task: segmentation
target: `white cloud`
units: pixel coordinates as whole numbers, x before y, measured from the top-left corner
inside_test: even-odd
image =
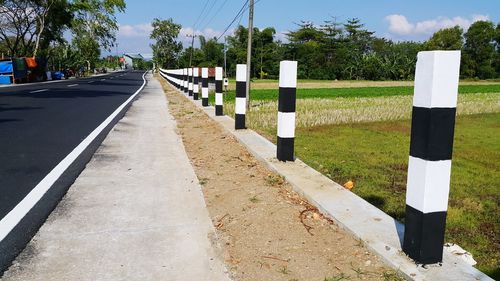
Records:
[[[118,36],[123,37],[149,37],[150,34],[153,29],[150,23],[144,23],[143,24],[131,25],[119,25],[119,27]]]
[[[393,14],[393,15],[386,16],[385,19],[389,24],[389,32],[397,34],[402,35],[411,33],[414,28],[414,25],[409,23],[405,16]]]
[[[459,17],[459,16],[451,18],[445,17],[440,17],[433,19],[426,20],[414,23],[410,22],[404,15],[394,14],[385,17],[385,21],[389,23],[389,32],[394,35],[429,35],[443,28],[447,28],[459,25],[458,26],[462,27],[465,31],[473,23],[480,20],[489,20],[489,17],[486,15],[473,15],[469,18]]]
[[[284,43],[288,43],[289,41],[287,36],[285,35],[289,32],[287,31],[282,31],[280,32],[276,32],[275,36],[274,36],[276,41],[278,41],[278,40]]]

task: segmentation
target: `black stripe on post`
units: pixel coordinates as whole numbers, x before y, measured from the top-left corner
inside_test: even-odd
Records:
[[[245,119],[245,114],[235,114],[235,129],[244,129],[246,128]]]
[[[278,136],[277,137],[277,159],[284,162],[289,161],[293,161],[295,160],[294,153],[294,138],[282,138]]]
[[[216,80],[215,85],[215,91],[218,93],[222,93],[223,91],[223,87],[222,83],[223,85],[222,81],[220,81]]]
[[[280,87],[279,90],[279,94],[278,111],[283,112],[295,112],[296,110],[296,88],[290,88]]]
[[[451,159],[452,154],[456,108],[435,108],[413,107],[412,116],[411,138],[410,145],[410,156],[432,161],[445,160]]]
[[[246,82],[244,82],[236,81],[236,97],[240,97],[245,98],[246,96]]]
[[[223,114],[223,105],[215,105],[215,115],[218,116],[222,116]]]
[[[405,224],[405,232],[403,244],[403,249],[407,255],[413,258],[422,264],[430,264],[442,261],[445,229],[447,212],[440,212],[424,213],[406,204],[406,221],[411,223]]]

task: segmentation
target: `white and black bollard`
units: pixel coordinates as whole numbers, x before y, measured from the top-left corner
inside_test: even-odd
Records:
[[[189,96],[193,96],[193,68],[189,67],[191,68],[188,68],[188,94]]]
[[[194,100],[198,100],[199,98],[199,68],[195,67],[194,69],[193,67],[193,98]]]
[[[183,80],[184,88],[184,93],[187,94],[188,94],[188,69],[186,68],[184,68],[184,82]]]
[[[185,68],[181,69],[180,82],[180,91],[183,92],[184,92],[184,84],[185,72],[184,74],[185,69],[183,69]]]
[[[223,90],[222,85],[223,81],[223,71],[222,67],[216,67],[215,70],[215,115],[218,116],[222,116],[223,114]]]
[[[244,129],[246,128],[245,124],[246,104],[247,103],[246,98],[246,74],[247,68],[246,64],[237,64],[236,71],[236,86],[235,109],[235,129]]]
[[[279,92],[277,128],[277,159],[281,161],[295,161],[294,152],[295,124],[296,100],[297,68],[297,61],[280,61],[279,80]]]
[[[202,68],[202,78],[201,82],[202,86],[202,106],[206,107],[206,106],[210,105],[208,103],[209,94],[208,83],[208,68]]]
[[[418,53],[415,76],[415,81],[412,116],[410,147],[407,182],[405,231],[403,245],[403,251],[418,263],[425,264],[437,263],[442,261],[446,219],[450,185],[451,163],[458,88],[460,60],[460,51],[427,51]]]

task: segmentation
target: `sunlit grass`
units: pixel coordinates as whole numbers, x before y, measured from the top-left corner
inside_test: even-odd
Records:
[[[399,220],[404,220],[406,182],[412,103],[412,94],[403,89],[386,88],[372,95],[363,88],[332,92],[316,89],[298,91],[296,123],[296,155],[311,166],[340,184],[352,179],[356,185],[352,191]],[[446,241],[456,243],[473,253],[479,268],[494,277],[498,277],[500,250],[497,236],[500,232],[499,205],[500,192],[500,90],[489,85],[483,87],[461,87],[457,108],[457,118],[453,158],[451,185],[447,224]],[[247,126],[257,131],[275,143],[276,136],[277,106],[277,90],[262,90],[253,92],[252,107],[247,114]],[[234,99],[229,93],[224,104],[224,110],[227,115],[234,117]],[[486,89],[484,93],[476,92]]]
[[[316,99],[297,99],[297,105],[296,126],[304,128],[325,125],[355,123],[399,120],[411,118],[412,102],[412,96],[390,96],[388,97],[382,97],[366,98],[368,97],[354,98]],[[460,95],[457,107],[458,115],[466,115],[482,113],[489,113],[500,112],[500,94],[492,93],[474,94]],[[253,128],[260,128],[266,130],[275,128],[277,121],[277,101],[272,101],[265,100],[261,101],[253,101],[251,110],[248,113],[247,124]],[[234,116],[234,103],[224,103],[224,110],[228,116]]]

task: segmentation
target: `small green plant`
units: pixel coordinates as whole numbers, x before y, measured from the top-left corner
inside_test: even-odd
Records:
[[[401,281],[405,280],[401,275],[401,273],[397,272],[387,271],[382,273],[382,278],[386,281]]]
[[[323,280],[326,281],[335,281],[346,280],[350,280],[351,278],[350,276],[343,273],[338,274],[340,275],[335,275],[331,277],[327,277]]]
[[[274,186],[283,184],[284,180],[285,179],[281,176],[276,174],[269,174],[266,179],[266,181],[269,185]]]
[[[283,274],[286,275],[287,275],[291,273],[291,271],[286,267],[288,266],[284,266],[277,271]]]
[[[255,203],[257,203],[261,200],[255,195],[250,198],[249,199],[250,202]]]

